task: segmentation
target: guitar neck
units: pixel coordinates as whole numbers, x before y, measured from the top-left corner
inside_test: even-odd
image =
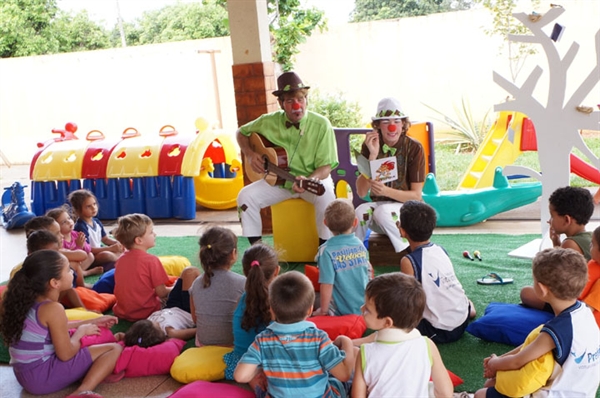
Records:
[[[290,173],[273,164],[267,159],[265,159],[265,171],[273,173],[279,177],[287,181],[293,182],[296,181],[296,177]]]
[[[324,194],[325,188],[321,182],[309,179],[296,179],[296,177],[287,171],[273,164],[265,156],[264,161],[264,168],[266,173],[273,173],[283,180],[294,182],[301,188],[319,196]]]

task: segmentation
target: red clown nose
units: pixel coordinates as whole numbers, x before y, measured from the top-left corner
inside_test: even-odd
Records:
[[[391,132],[395,132],[396,130],[396,125],[394,124],[390,124],[388,127],[388,131]]]
[[[299,107],[301,107],[299,103],[294,103],[292,107],[293,110],[297,110],[301,108]]]

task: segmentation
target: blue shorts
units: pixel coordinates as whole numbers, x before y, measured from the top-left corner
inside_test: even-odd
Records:
[[[435,328],[430,322],[423,318],[418,325],[417,328],[423,336],[429,337],[434,343],[439,344],[444,344],[454,342],[460,339],[464,333],[468,325],[470,320],[469,315],[471,310],[471,306],[469,305],[466,318],[464,322],[455,329],[449,331]]]
[[[13,364],[13,370],[17,380],[22,387],[31,394],[40,395],[53,393],[62,389],[82,379],[87,373],[93,362],[90,352],[88,348],[83,348],[78,351],[76,355],[68,361],[62,361],[55,354],[45,361],[39,361],[29,364]]]
[[[509,397],[498,392],[495,388],[496,387],[491,387],[486,390],[486,398],[507,398]]]

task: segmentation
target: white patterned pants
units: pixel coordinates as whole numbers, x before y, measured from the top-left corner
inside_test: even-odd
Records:
[[[261,209],[281,202],[288,199],[300,198],[314,205],[318,235],[320,239],[326,240],[331,237],[331,232],[324,224],[324,214],[326,206],[335,199],[333,179],[330,177],[321,181],[325,188],[325,194],[318,196],[307,191],[301,194],[276,186],[271,186],[264,180],[256,181],[244,187],[239,193],[237,198],[238,212],[242,227],[242,235],[246,237],[255,237],[262,236],[262,222],[260,212]]]
[[[358,206],[355,211],[358,221],[358,225],[354,234],[363,242],[368,229],[380,234],[384,234],[388,236],[396,252],[400,252],[409,246],[408,242],[401,237],[397,222],[399,225],[401,203],[393,201],[379,201],[364,203]]]

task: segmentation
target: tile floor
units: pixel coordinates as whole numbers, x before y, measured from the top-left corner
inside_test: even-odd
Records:
[[[442,234],[459,233],[476,233],[531,234],[541,233],[540,212],[539,202],[500,214],[482,223],[468,227],[454,228],[437,228],[434,233]],[[139,378],[128,378],[112,384],[104,383],[97,387],[96,392],[106,397],[167,397],[182,385],[169,376],[165,375]],[[170,220],[157,220],[155,230],[159,236],[183,236],[198,235],[206,224],[218,224],[231,227],[238,236],[241,231],[235,210],[219,211],[199,209],[195,220],[186,221]],[[0,281],[7,281],[11,268],[22,260],[26,254],[24,231],[20,230],[6,230],[0,227]],[[11,366],[0,364],[0,397],[29,397],[33,396],[23,390],[14,377]],[[16,181],[28,186],[29,165],[14,165],[10,168],[0,164],[0,185],[4,188]],[[600,210],[597,206],[592,222],[587,227],[591,230],[600,224]],[[63,397],[74,390],[75,385],[53,394],[44,397]],[[108,228],[114,223],[105,223]],[[29,195],[28,187],[25,195]],[[590,188],[594,193],[596,188]]]

